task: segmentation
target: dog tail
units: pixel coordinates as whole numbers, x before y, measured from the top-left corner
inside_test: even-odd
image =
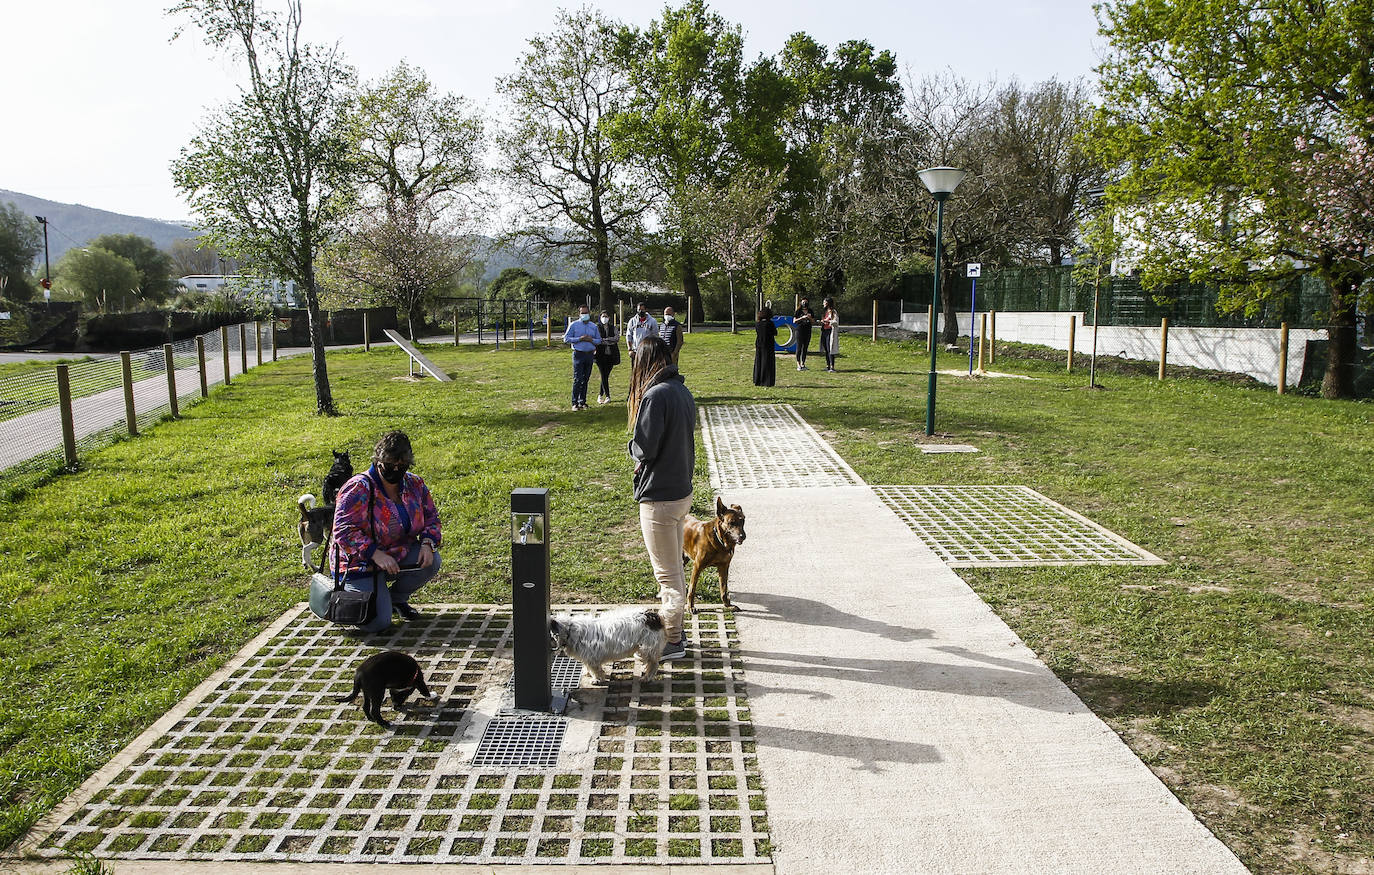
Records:
[[[354,701],[360,691],[362,686],[360,678],[355,673],[353,689],[349,695],[342,697],[336,697],[334,701],[341,703],[350,703]]]
[[[308,511],[314,508],[316,500],[313,494],[306,493],[299,496],[297,502],[299,508],[301,512],[302,521],[308,520]]]
[[[664,624],[661,616],[657,610],[653,609],[647,609],[644,613],[644,621],[646,626],[650,629],[657,631],[664,629]]]

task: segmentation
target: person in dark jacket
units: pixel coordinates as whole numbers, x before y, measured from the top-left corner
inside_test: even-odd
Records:
[[[772,321],[773,315],[770,307],[766,306],[758,312],[755,327],[756,335],[753,380],[755,386],[773,386],[775,382],[776,361],[775,354],[777,327]]]
[[[682,554],[684,524],[692,503],[695,460],[694,440],[696,405],[661,337],[645,337],[635,351],[628,406],[628,418],[633,433],[627,449],[636,463],[633,476],[635,501],[639,502],[641,530],[658,585],[667,644],[661,659],[667,660],[684,658],[687,644],[682,630],[686,602]]]
[[[678,364],[680,351],[684,341],[683,326],[676,321],[673,307],[665,307],[663,314],[664,319],[659,328],[659,335],[668,347],[673,363]]]
[[[613,368],[621,362],[621,356],[619,348],[618,329],[614,324],[608,311],[601,310],[597,324],[602,339],[595,349],[594,358],[600,374],[600,383],[598,401],[602,405],[611,401],[609,377]]]
[[[798,371],[807,370],[806,361],[813,328],[816,320],[815,315],[807,299],[802,298],[794,316],[794,335],[796,343],[795,357]]]

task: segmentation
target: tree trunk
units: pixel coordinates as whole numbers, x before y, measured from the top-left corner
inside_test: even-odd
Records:
[[[1059,266],[1063,264],[1063,252],[1062,241],[1056,238],[1048,241],[1049,255],[1050,264],[1054,266]]]
[[[1327,280],[1331,293],[1331,309],[1328,324],[1328,361],[1322,384],[1322,396],[1331,399],[1352,399],[1355,394],[1354,368],[1357,354],[1356,305],[1360,285],[1363,278],[1359,276],[1341,275]]]
[[[305,271],[305,312],[311,327],[311,358],[312,370],[315,375],[315,412],[323,416],[338,416],[338,411],[334,407],[334,397],[330,390],[330,372],[324,358],[324,324],[320,317],[320,296],[315,287],[315,265],[307,265]]]
[[[704,308],[701,303],[700,298],[699,283],[694,260],[694,248],[692,240],[684,234],[681,241],[682,272],[681,276],[684,294],[687,300],[687,306],[695,325],[704,320]]]
[[[599,192],[594,191],[592,198],[592,219],[595,244],[594,255],[599,287],[599,308],[610,313],[615,312],[611,275],[609,232],[605,224],[602,212]]]
[[[958,324],[953,285],[957,272],[951,268],[943,268],[943,275],[941,285],[941,309],[943,316],[943,324],[941,328],[940,342],[947,345],[956,344],[958,339]]]

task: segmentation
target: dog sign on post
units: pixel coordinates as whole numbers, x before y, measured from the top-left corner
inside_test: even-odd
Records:
[[[512,596],[514,650],[514,704],[517,709],[544,712],[555,710],[552,698],[552,652],[550,636],[550,556],[548,543],[549,489],[514,489],[511,494]]]

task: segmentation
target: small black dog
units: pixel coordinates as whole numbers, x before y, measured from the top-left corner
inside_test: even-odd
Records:
[[[353,688],[351,694],[334,700],[341,703],[348,703],[355,700],[359,692],[363,693],[363,711],[366,717],[385,728],[390,728],[391,724],[381,717],[380,710],[385,693],[389,691],[394,709],[400,710],[412,691],[417,691],[426,699],[434,698],[425,682],[421,668],[414,658],[402,652],[393,650],[375,654],[362,662],[355,671]]]
[[[323,505],[316,508],[314,496],[308,493],[299,496],[297,501],[301,516],[298,528],[302,547],[302,565],[307,568],[311,568],[311,555],[315,547],[323,545],[327,551],[331,534],[337,494],[342,486],[353,474],[350,455],[346,452],[333,451],[334,462],[323,482]]]
[[[335,504],[337,494],[340,489],[354,473],[349,452],[332,451],[334,457],[334,461],[323,482],[322,489],[322,500],[324,505],[331,506]]]

